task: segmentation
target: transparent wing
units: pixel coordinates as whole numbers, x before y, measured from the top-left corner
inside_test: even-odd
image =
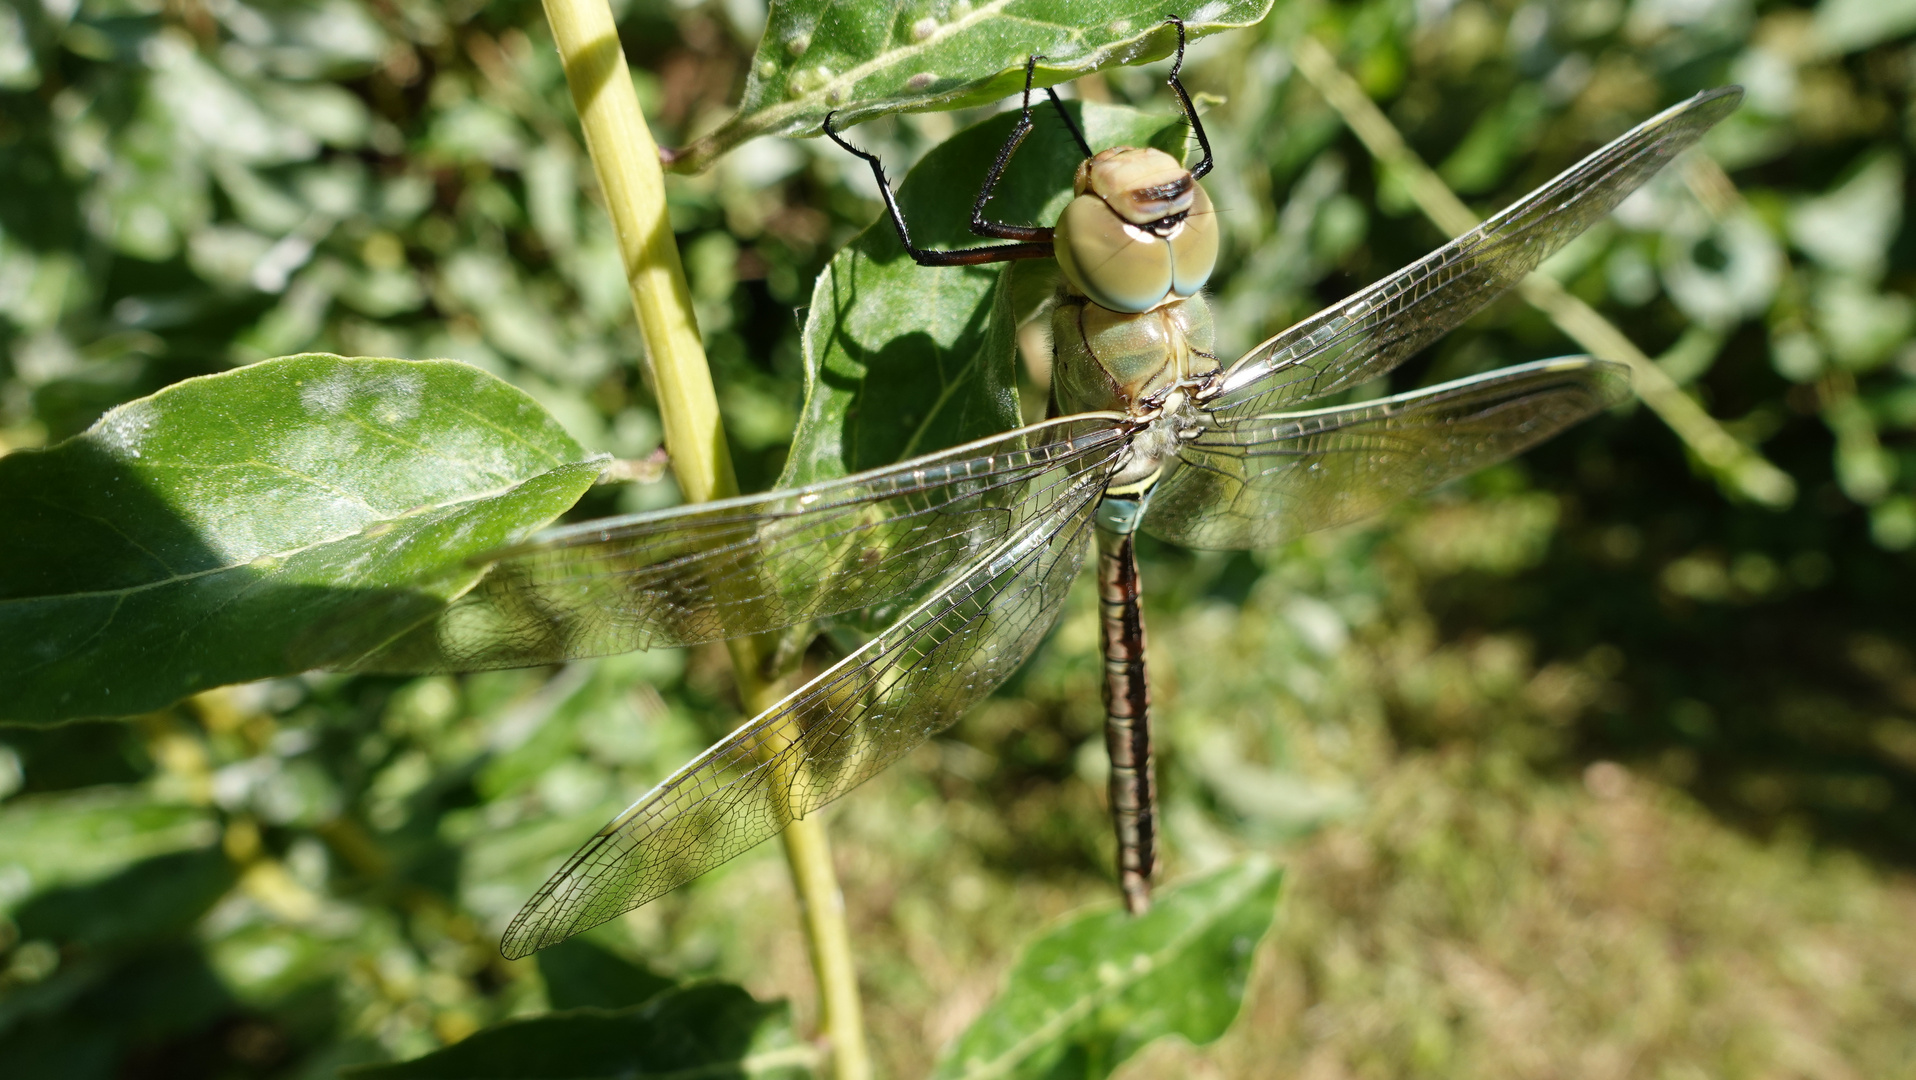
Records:
[[[1522,365],[1376,401],[1337,408],[1225,420],[1179,450],[1180,467],[1155,490],[1142,528],[1155,536],[1199,549],[1242,549],[1269,546],[1301,534],[1367,516],[1400,499],[1514,455],[1628,396],[1628,371],[1622,364],[1568,357]]]
[[[1034,487],[1035,480],[1057,469],[1086,469],[1119,451],[1125,438],[1112,419],[1080,417],[1045,423],[883,469],[818,485],[560,528],[486,558],[497,562],[487,577],[438,616],[357,665],[358,670],[393,672],[460,671],[535,665],[643,648],[678,646],[770,631],[908,596],[1000,542],[1049,507],[1050,496]]]
[[[1224,416],[1266,412],[1344,389],[1385,373],[1474,314],[1617,205],[1624,198],[1736,108],[1743,96],[1740,87],[1705,92],[1648,120],[1571,167],[1506,210],[1418,262],[1260,344],[1234,364],[1211,408]]]
[[[726,738],[639,800],[578,851],[519,911],[501,946],[507,957],[523,956],[647,902],[741,853],[838,797],[954,721],[1022,664],[1053,623],[1082,560],[1092,514],[1109,475],[1109,462],[1088,471],[1055,470],[1033,483],[1028,500],[1039,507],[970,567],[865,646]]]

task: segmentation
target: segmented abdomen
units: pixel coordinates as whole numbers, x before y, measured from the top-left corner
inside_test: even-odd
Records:
[[[1151,878],[1155,862],[1155,793],[1149,717],[1149,695],[1145,665],[1145,635],[1140,604],[1140,589],[1132,536],[1100,531],[1098,578],[1104,669],[1103,689],[1106,712],[1106,740],[1111,764],[1109,796],[1118,845],[1118,872],[1127,908],[1136,915],[1149,907]]]

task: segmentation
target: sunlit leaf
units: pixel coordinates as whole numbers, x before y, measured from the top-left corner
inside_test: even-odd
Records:
[[[1113,905],[1073,918],[1030,944],[1011,972],[1003,992],[944,1055],[934,1075],[942,1080],[1068,1076],[1102,1078],[1151,1040],[1174,1033],[1198,1045],[1217,1039],[1239,1012],[1255,946],[1272,921],[1280,883],[1278,870],[1254,859],[1160,891],[1149,913],[1135,918]]]
[[[1019,91],[1028,56],[1042,56],[1035,81],[1041,87],[1068,81],[1109,65],[1144,63],[1169,55],[1177,39],[1166,17],[1181,16],[1191,38],[1257,23],[1270,11],[1274,0],[1184,0],[1166,5],[1130,0],[915,0],[898,6],[843,0],[787,0],[772,7],[737,113],[718,129],[674,154],[673,168],[695,172],[738,143],[762,135],[816,134],[826,113],[837,110],[841,127],[892,112],[952,109],[987,103]]]
[[[0,458],[0,552],[0,683],[9,687],[0,720],[35,721],[147,711],[206,687],[349,662],[426,617],[477,578],[467,558],[538,528],[571,505],[599,471],[579,447],[531,398],[480,370],[461,364],[304,355],[185,382],[114,410],[84,433],[52,449]]]
[[[1880,275],[1903,219],[1904,167],[1897,155],[1882,153],[1871,155],[1846,181],[1819,197],[1804,200],[1791,209],[1787,222],[1787,233],[1795,245],[1826,267],[1874,279]]]

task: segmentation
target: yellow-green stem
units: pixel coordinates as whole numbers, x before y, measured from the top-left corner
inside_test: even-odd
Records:
[[[836,1080],[868,1080],[873,1075],[866,1045],[842,892],[835,875],[827,834],[820,816],[792,820],[781,835],[819,990],[819,1030],[825,1035]],[[760,713],[776,704],[789,689],[783,679],[759,684],[741,683],[747,706]],[[784,789],[790,793],[803,767],[788,755],[776,754],[776,744],[766,743],[764,757],[780,769]],[[785,731],[788,740],[798,738],[796,726],[788,724]]]
[[[1533,273],[1516,287],[1519,295],[1595,356],[1629,365],[1636,394],[1678,435],[1704,465],[1730,487],[1759,503],[1774,507],[1788,506],[1796,493],[1793,479],[1724,429],[1662,369],[1601,314],[1545,274]],[[1292,50],[1299,71],[1322,94],[1377,161],[1391,172],[1427,218],[1454,237],[1477,227],[1479,219],[1416,154],[1357,82],[1340,69],[1327,49],[1313,37],[1300,36]]]
[[[607,0],[546,0],[545,7],[607,208],[612,216],[636,316],[646,347],[650,381],[660,409],[667,449],[682,492],[688,501],[701,502],[738,493],[687,283],[669,219],[657,149],[641,111]]]
[[[666,446],[681,492],[690,503],[736,495],[737,485],[691,300],[668,214],[658,151],[641,112],[607,0],[544,0],[546,9],[597,177],[615,226],[634,309],[647,350],[649,381],[659,406]],[[821,1032],[830,1048],[836,1080],[866,1080],[870,1071],[841,896],[819,821],[796,822],[783,836],[819,988]],[[758,644],[748,639],[730,643],[742,700],[757,715],[781,698],[784,686],[762,680]]]

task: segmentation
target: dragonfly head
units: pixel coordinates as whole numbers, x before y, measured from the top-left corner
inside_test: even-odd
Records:
[[[1120,147],[1105,150],[1080,164],[1074,183],[1075,196],[1055,226],[1054,244],[1057,260],[1070,287],[1100,306],[1122,313],[1143,313],[1169,301],[1188,298],[1202,288],[1214,267],[1219,243],[1213,205],[1190,171],[1170,155],[1157,149]]]

